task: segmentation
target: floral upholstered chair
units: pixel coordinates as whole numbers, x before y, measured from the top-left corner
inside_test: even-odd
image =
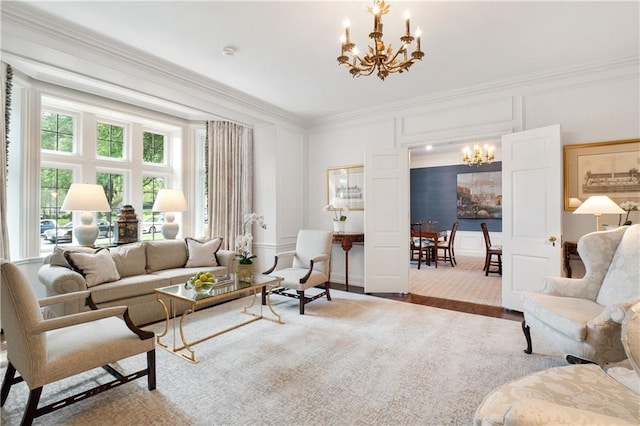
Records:
[[[583,236],[578,242],[578,251],[585,265],[586,275],[580,279],[557,277],[547,277],[544,289],[540,292],[523,292],[523,308],[524,316],[523,329],[527,343],[526,353],[532,353],[530,328],[561,351],[570,363],[592,362],[601,365],[624,360],[626,356],[620,340],[621,323],[627,310],[640,300],[640,225],[624,226],[612,231],[594,232]]]
[[[583,425],[640,425],[640,302],[627,312],[622,328],[621,340],[632,368],[617,366],[610,368],[605,372],[598,366],[593,364],[558,367],[534,373],[501,386],[488,394],[475,412],[474,425],[540,425],[544,424]]]

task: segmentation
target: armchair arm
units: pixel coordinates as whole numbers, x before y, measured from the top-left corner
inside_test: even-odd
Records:
[[[605,325],[606,323],[613,322],[618,324],[622,324],[628,310],[637,303],[640,302],[640,297],[636,297],[628,300],[610,305],[605,308],[600,315],[597,316],[588,322],[588,325],[599,326]]]
[[[631,424],[623,419],[602,414],[597,412],[566,406],[543,400],[533,399],[523,399],[514,403],[509,410],[504,415],[504,426],[519,425],[537,425],[560,424],[585,425],[605,425],[609,424],[624,425]]]
[[[296,252],[295,250],[291,250],[293,251],[288,251],[277,253],[275,255],[274,263],[272,267],[263,273],[264,274],[269,274],[275,270],[278,264],[279,259],[288,257],[292,257],[295,256]]]
[[[314,264],[317,263],[325,261],[329,259],[329,255],[327,254],[322,254],[317,256],[316,256],[309,261],[309,269],[305,276],[300,279],[300,283],[303,284],[308,280],[311,275],[313,271]]]
[[[317,263],[328,260],[329,259],[329,255],[327,254],[322,254],[310,259],[315,263]]]
[[[33,333],[41,333],[74,325],[86,323],[110,317],[123,315],[127,308],[126,306],[117,306],[96,310],[86,311],[69,315],[44,320],[38,323],[33,329]]]
[[[90,295],[90,291],[79,291],[77,292],[69,293],[52,296],[47,297],[38,300],[40,307],[43,307],[65,302],[78,299],[87,299]]]
[[[598,285],[594,286],[592,282],[579,278],[572,278],[549,276],[544,278],[544,288],[539,292],[546,294],[563,297],[573,297],[593,300],[597,297]]]

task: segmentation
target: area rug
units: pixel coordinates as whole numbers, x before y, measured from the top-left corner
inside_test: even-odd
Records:
[[[471,424],[475,409],[487,393],[501,384],[529,373],[565,364],[560,355],[534,335],[534,355],[523,354],[525,342],[518,322],[479,316],[334,290],[332,302],[321,298],[308,305],[304,316],[299,315],[296,300],[273,295],[274,307],[282,316],[286,324],[258,321],[195,346],[200,363],[192,364],[161,349],[157,350],[157,390],[148,392],[145,380],[138,380],[40,418],[35,424],[80,425],[436,425]],[[239,319],[239,309],[247,298],[197,312],[185,327],[185,332],[194,338]],[[98,369],[44,388],[43,403],[88,385],[111,380],[103,370]],[[26,384],[14,385],[2,413],[2,424],[18,425],[28,396]],[[129,370],[144,366],[144,356],[126,359],[117,366]],[[157,332],[163,329],[161,323],[147,327]]]
[[[483,269],[484,257],[462,256],[456,256],[457,264],[454,268],[448,263],[439,262],[436,269],[433,263],[429,266],[421,265],[421,269],[417,270],[417,262],[411,263],[409,292],[419,295],[500,307],[502,306],[502,280],[498,274],[490,274],[485,277]]]

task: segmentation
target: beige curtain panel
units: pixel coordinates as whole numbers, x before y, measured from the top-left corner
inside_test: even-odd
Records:
[[[208,195],[209,235],[213,237],[219,236],[223,238],[223,248],[234,250],[236,236],[242,234],[243,216],[253,211],[253,130],[244,126],[230,122],[210,121],[207,125],[208,171]]]

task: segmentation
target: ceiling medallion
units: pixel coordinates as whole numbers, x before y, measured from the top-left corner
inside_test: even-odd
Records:
[[[339,63],[347,66],[352,77],[368,76],[377,70],[377,76],[383,80],[391,73],[401,73],[408,70],[415,60],[421,60],[425,54],[420,50],[420,44],[421,30],[417,28],[415,34],[416,48],[409,56],[407,51],[414,38],[410,32],[410,18],[408,12],[405,12],[405,34],[400,38],[401,46],[395,54],[390,43],[387,47],[382,40],[383,34],[382,16],[388,13],[389,7],[384,0],[374,0],[372,7],[368,7],[368,11],[374,16],[373,30],[368,37],[373,40],[373,47],[368,44],[365,57],[358,56],[358,50],[350,38],[350,24],[348,20],[345,21],[345,33],[341,38],[341,54],[337,59]]]
[[[463,160],[467,165],[472,166],[479,166],[485,163],[490,164],[494,160],[495,156],[494,152],[496,147],[485,144],[483,147],[478,143],[476,143],[473,148],[465,147],[463,150]]]

